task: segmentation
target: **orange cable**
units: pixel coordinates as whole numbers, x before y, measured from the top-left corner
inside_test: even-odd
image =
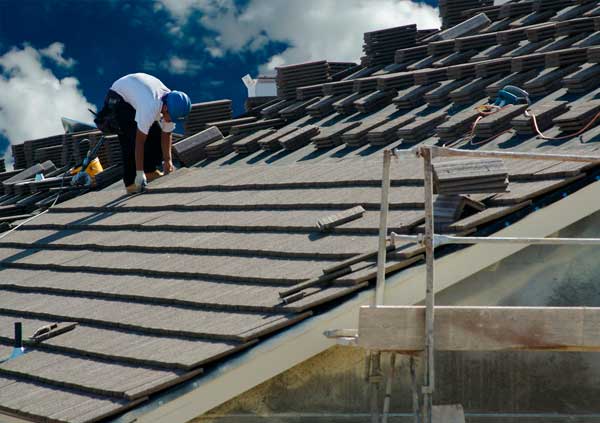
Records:
[[[600,112],[595,115],[590,121],[590,122],[577,132],[566,136],[556,137],[549,137],[543,134],[540,130],[537,122],[537,118],[535,114],[529,110],[527,110],[523,113],[528,117],[531,117],[534,128],[537,133],[542,139],[549,140],[559,140],[572,138],[577,136],[581,134],[591,127],[596,120],[600,117]]]

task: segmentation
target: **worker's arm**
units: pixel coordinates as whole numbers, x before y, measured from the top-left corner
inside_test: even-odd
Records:
[[[135,157],[136,171],[144,171],[144,147],[147,135],[142,132],[138,129],[136,130],[135,149]]]
[[[170,173],[174,171],[172,160],[172,155],[171,151],[172,147],[172,133],[168,132],[162,131],[161,136],[161,145],[163,157],[163,170],[165,174]]]

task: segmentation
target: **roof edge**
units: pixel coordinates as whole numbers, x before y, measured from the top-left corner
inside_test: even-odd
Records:
[[[132,416],[137,416],[137,423],[187,422],[239,395],[336,344],[322,335],[325,330],[337,328],[355,328],[358,323],[358,312],[361,305],[370,304],[374,296],[374,289],[361,293],[332,310],[307,320],[269,339],[232,360],[225,362],[201,378],[194,379],[177,391],[162,396],[114,421],[119,422],[131,421]],[[595,182],[587,186],[499,231],[494,235],[508,237],[515,236],[546,237],[600,210],[600,182]],[[528,246],[523,244],[489,245],[478,244],[468,247],[436,260],[436,269],[445,276],[436,281],[436,292],[443,290]],[[425,265],[418,265],[386,279],[385,304],[411,305],[423,300],[425,291],[424,287]]]

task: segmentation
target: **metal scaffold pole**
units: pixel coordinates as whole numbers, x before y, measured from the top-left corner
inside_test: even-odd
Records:
[[[434,224],[433,201],[433,179],[431,151],[427,148],[422,148],[420,151],[424,164],[424,194],[425,216],[425,234],[424,241],[426,252],[426,301],[425,340],[425,373],[423,391],[423,407],[424,423],[432,423],[432,406],[435,383],[434,342],[434,319],[435,315],[434,280]]]
[[[374,306],[383,305],[384,301],[385,287],[386,247],[387,239],[387,224],[389,208],[390,171],[392,152],[391,150],[385,150],[384,154],[382,178],[382,190],[379,235],[378,247],[376,291]]]

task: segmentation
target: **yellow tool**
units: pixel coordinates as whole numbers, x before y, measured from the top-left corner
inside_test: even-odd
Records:
[[[103,168],[101,164],[99,159],[96,157],[90,162],[84,172],[81,172],[82,167],[81,165],[77,167],[70,170],[69,173],[73,176],[78,175],[78,181],[77,185],[88,186],[95,186],[95,176],[103,171]]]
[[[104,137],[102,137],[93,148],[89,150],[81,165],[70,170],[70,174],[74,176],[71,181],[71,185],[83,187],[91,187],[95,185],[95,176],[103,171],[103,168],[97,155],[100,148],[104,141]]]

